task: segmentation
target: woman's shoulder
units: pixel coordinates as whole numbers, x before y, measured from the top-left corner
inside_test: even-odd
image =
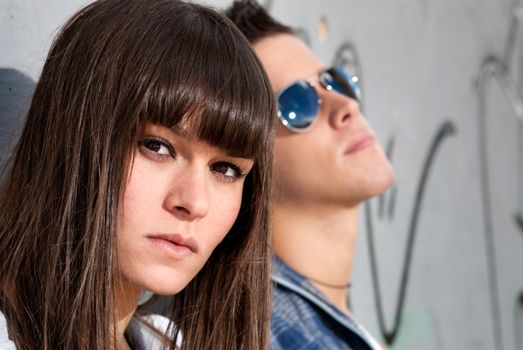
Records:
[[[2,312],[0,312],[0,349],[5,350],[14,350],[16,349],[14,344],[9,338],[7,328],[7,323],[5,318]]]

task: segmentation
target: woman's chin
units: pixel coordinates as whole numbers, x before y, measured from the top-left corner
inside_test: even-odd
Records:
[[[141,290],[146,292],[155,294],[165,296],[173,295],[178,293],[185,288],[190,281],[182,278],[178,278],[172,276],[166,277],[154,276],[158,278],[153,278],[130,281],[131,284],[137,287]]]
[[[149,286],[149,288],[144,288],[144,290],[146,290],[155,294],[165,296],[173,295],[178,293],[186,287],[187,283],[172,283],[168,284],[164,283],[161,284],[157,283]]]

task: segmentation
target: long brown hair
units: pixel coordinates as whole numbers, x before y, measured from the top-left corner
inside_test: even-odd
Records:
[[[114,346],[113,327],[116,266],[116,227],[125,178],[140,129],[146,121],[172,127],[189,118],[199,139],[239,155],[255,159],[255,164],[245,182],[240,213],[233,227],[203,268],[184,290],[175,296],[172,318],[177,330],[183,334],[183,349],[261,349],[267,347],[270,289],[268,274],[269,230],[268,201],[272,160],[272,140],[275,124],[275,104],[269,81],[246,40],[230,22],[216,11],[197,5],[175,0],[101,0],[87,6],[66,23],[51,47],[29,109],[26,123],[3,181],[0,197],[0,307],[7,319],[10,334],[18,349],[108,349]]]

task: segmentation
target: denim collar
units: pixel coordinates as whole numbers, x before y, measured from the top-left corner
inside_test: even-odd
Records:
[[[274,256],[272,260],[272,273],[271,278],[274,283],[293,292],[318,307],[341,326],[356,334],[366,341],[373,349],[379,350],[382,348],[364,328],[349,316],[342,312],[332,303],[314,286],[303,276],[284,263],[280,258]]]

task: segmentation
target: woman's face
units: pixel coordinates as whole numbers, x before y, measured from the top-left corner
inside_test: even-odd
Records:
[[[192,136],[190,131],[182,129],[174,130],[148,123],[140,136],[125,188],[117,236],[119,269],[124,283],[134,287],[148,290],[160,294],[174,294],[183,289],[202,267],[212,252],[229,231],[237,217],[240,207],[245,176],[253,166],[253,160],[233,156]]]

